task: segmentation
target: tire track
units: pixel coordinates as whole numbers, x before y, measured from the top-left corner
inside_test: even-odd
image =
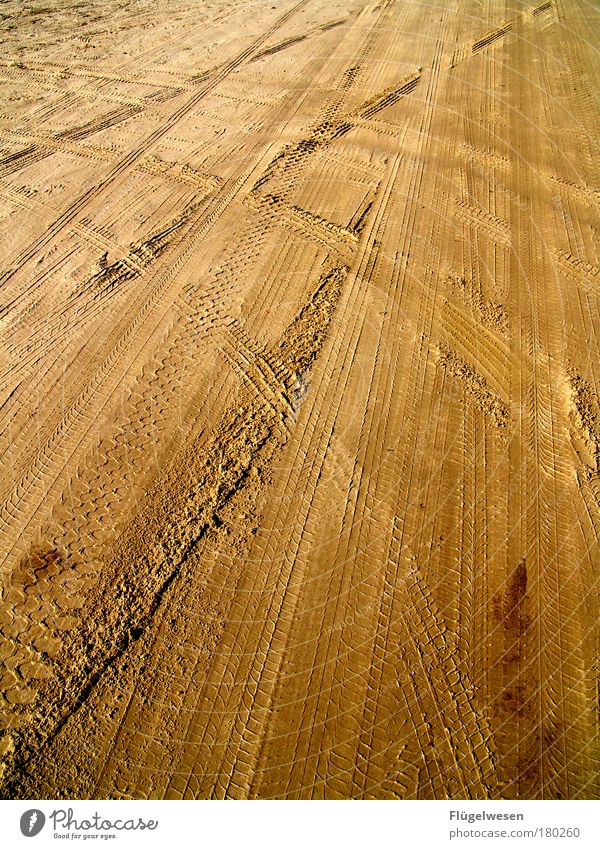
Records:
[[[107,172],[100,181],[80,195],[60,217],[49,227],[45,233],[20,254],[13,263],[13,269],[4,272],[0,277],[0,284],[4,285],[12,276],[16,270],[28,262],[69,223],[84,210],[91,201],[95,199],[163,137],[186,115],[191,111],[229,75],[250,58],[260,45],[289,20],[293,15],[307,4],[309,0],[301,0],[282,15],[270,28],[220,70],[205,84],[172,113],[163,123]],[[14,305],[8,303],[0,312],[0,318]]]

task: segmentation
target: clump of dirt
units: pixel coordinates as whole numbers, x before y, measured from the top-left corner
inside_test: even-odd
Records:
[[[439,364],[450,374],[463,382],[466,392],[474,401],[479,409],[488,415],[495,426],[501,430],[506,430],[509,420],[509,413],[507,405],[497,396],[489,386],[485,378],[455,352],[450,350],[440,351]]]

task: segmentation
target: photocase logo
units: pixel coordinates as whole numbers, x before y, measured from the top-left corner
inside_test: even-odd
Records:
[[[20,819],[20,828],[23,835],[28,837],[32,837],[38,835],[45,825],[46,818],[43,812],[38,809],[31,809],[23,813]]]

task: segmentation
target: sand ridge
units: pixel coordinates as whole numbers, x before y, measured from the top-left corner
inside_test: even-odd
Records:
[[[1,17],[3,97],[0,118],[0,580],[0,713],[1,793],[7,798],[329,798],[404,799],[597,798],[598,792],[598,543],[600,531],[600,405],[598,391],[598,62],[593,47],[600,30],[600,12],[584,0],[412,3],[362,0],[176,3],[51,0],[45,4],[5,2]]]

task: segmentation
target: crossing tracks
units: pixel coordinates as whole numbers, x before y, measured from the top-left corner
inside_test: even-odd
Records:
[[[0,745],[3,795],[36,798],[592,798],[598,795],[598,547],[600,528],[598,165],[597,65],[590,46],[600,27],[600,14],[581,0],[523,3],[277,2],[238,4],[133,3],[114,11],[113,48],[79,3],[79,25],[72,28],[58,0],[45,10],[48,42],[33,48],[27,17],[7,34],[10,55],[0,66],[6,91],[0,125],[0,227],[4,246],[0,293]],[[52,40],[60,24],[65,44]]]

